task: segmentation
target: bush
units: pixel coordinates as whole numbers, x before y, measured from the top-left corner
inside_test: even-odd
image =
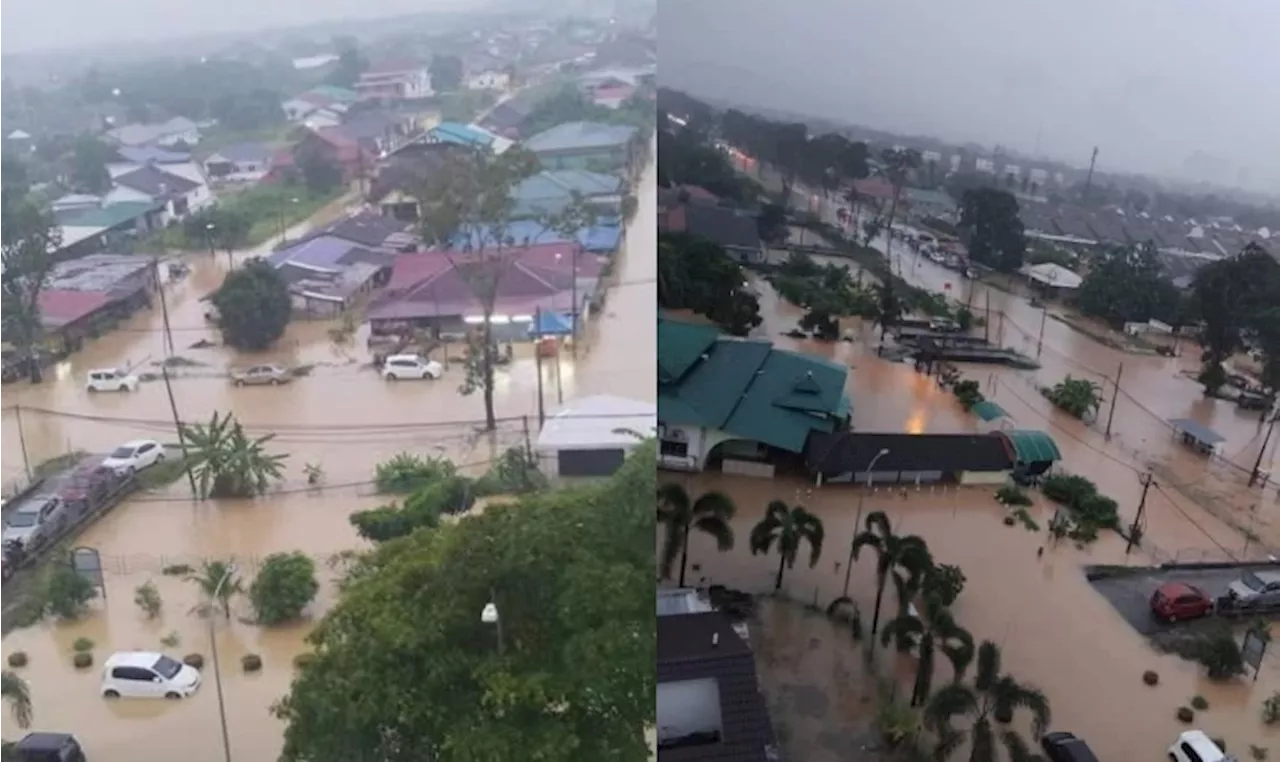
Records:
[[[79,669],[85,669],[91,667],[94,661],[92,653],[85,651],[74,653],[73,660],[73,666]]]
[[[1012,517],[1022,524],[1024,528],[1031,532],[1040,532],[1040,526],[1027,510],[1025,507],[1019,507],[1012,512]]]
[[[377,465],[375,471],[375,484],[378,492],[385,494],[408,494],[431,483],[456,475],[456,470],[452,462],[445,459],[433,458],[425,458],[407,453],[400,453],[389,460]]]
[[[246,654],[241,659],[242,668],[246,672],[258,672],[262,667],[262,660],[260,656],[256,654]]]
[[[513,494],[524,494],[545,488],[548,483],[544,474],[538,469],[536,460],[532,458],[526,448],[518,446],[507,449],[485,474],[475,484],[475,494],[480,495]]]
[[[78,652],[85,652],[92,651],[95,646],[94,641],[86,637],[78,637],[72,644],[73,651]]]
[[[298,618],[306,607],[313,601],[319,589],[314,561],[305,554],[298,552],[272,554],[266,557],[249,589],[249,597],[259,622],[265,625],[272,625]]]
[[[1154,671],[1148,670],[1143,673],[1142,679],[1145,685],[1155,687],[1159,682],[1159,675]]]
[[[1096,485],[1087,478],[1076,475],[1053,474],[1045,477],[1042,482],[1041,489],[1043,494],[1050,499],[1071,508],[1075,507],[1080,501],[1097,493]]]
[[[1262,710],[1262,721],[1269,726],[1280,724],[1280,691],[1276,691],[1269,697],[1263,701]]]
[[[203,668],[205,659],[202,654],[196,653],[189,653],[182,658],[183,663],[198,670]]]
[[[380,542],[407,535],[421,527],[436,527],[442,514],[460,513],[470,508],[475,496],[470,481],[464,477],[454,475],[419,488],[407,497],[402,506],[394,503],[370,510],[353,513],[348,519],[361,536],[372,541]]]
[[[1213,680],[1226,680],[1244,673],[1243,656],[1233,634],[1228,630],[1224,629],[1213,634],[1200,643],[1195,653],[1195,660],[1206,668],[1208,677]]]
[[[46,581],[43,599],[47,611],[62,619],[72,620],[82,615],[89,602],[98,596],[98,591],[92,582],[74,569],[67,562],[54,564]]]
[[[1029,506],[1033,504],[1033,500],[1021,489],[1016,484],[1005,484],[996,492],[996,499],[1001,503],[1008,506]]]
[[[1178,721],[1184,724],[1189,724],[1193,722],[1195,717],[1194,712],[1190,707],[1183,706],[1178,708],[1176,712],[1176,717]]]
[[[166,576],[186,577],[194,572],[194,567],[188,564],[173,564],[162,567],[162,574]]]
[[[958,566],[946,564],[935,564],[926,573],[921,587],[922,593],[926,598],[933,598],[944,607],[949,607],[954,604],[964,587],[967,580],[963,572]]]
[[[1197,695],[1191,698],[1190,704],[1193,709],[1197,711],[1206,711],[1209,707],[1209,703],[1203,696]]]
[[[10,654],[7,658],[7,662],[10,667],[17,668],[25,667],[29,662],[29,658],[27,653],[23,651],[17,651]]]
[[[1117,529],[1119,525],[1118,505],[1115,500],[1099,494],[1095,494],[1085,498],[1074,506],[1079,521],[1098,527],[1110,529]]]
[[[153,620],[159,616],[163,607],[163,602],[157,589],[152,581],[148,581],[138,586],[135,590],[134,602],[143,610],[148,620]]]
[[[306,652],[295,656],[292,661],[294,667],[298,669],[303,669],[310,666],[316,662],[317,658],[314,653]]]

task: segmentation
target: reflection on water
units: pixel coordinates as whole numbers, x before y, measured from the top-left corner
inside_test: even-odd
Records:
[[[80,636],[93,639],[98,663],[117,650],[160,649],[178,656],[196,651],[206,657],[205,679],[212,679],[206,622],[190,612],[201,602],[192,584],[160,574],[165,565],[234,558],[248,583],[258,562],[272,552],[300,550],[316,559],[322,581],[320,597],[310,609],[314,618],[326,609],[335,595],[330,559],[340,552],[366,547],[348,523],[349,514],[384,502],[369,493],[374,464],[401,451],[449,457],[477,476],[501,450],[537,433],[537,380],[533,353],[519,346],[513,364],[498,371],[497,415],[508,420],[495,435],[478,432],[475,421],[484,419],[481,395],[459,396],[462,368],[455,363],[439,382],[385,384],[370,368],[363,330],[351,344],[334,344],[327,323],[294,322],[276,349],[248,358],[219,347],[190,348],[200,340],[218,340],[203,320],[199,299],[219,283],[226,262],[195,256],[191,278],[172,286],[169,304],[177,354],[200,364],[176,369],[173,389],[183,419],[203,420],[216,411],[233,411],[252,433],[277,435],[270,447],[290,454],[284,491],[257,500],[192,502],[181,482],[160,493],[133,497],[88,528],[78,542],[101,550],[108,593],[81,622],[17,630],[3,637],[4,654],[26,651],[31,663],[20,672],[32,688],[36,728],[75,733],[92,762],[133,762],[144,759],[216,762],[222,758],[216,699],[209,681],[194,698],[179,702],[128,700],[108,702],[99,697],[99,668],[78,671],[71,667],[71,643]],[[176,439],[163,384],[149,381],[135,394],[86,395],[82,384],[87,369],[126,364],[143,366],[164,356],[160,318],[157,310],[139,315],[62,364],[43,385],[14,384],[5,388],[6,413],[3,420],[4,479],[9,483],[24,474],[23,451],[32,464],[73,449],[103,452],[130,438]],[[656,261],[654,171],[651,164],[641,184],[639,211],[616,268],[618,280],[576,360],[566,353],[558,374],[565,400],[584,394],[609,393],[654,400],[653,273]],[[267,708],[287,692],[310,622],[266,629],[239,621],[250,613],[245,601],[237,601],[233,621],[215,619],[234,760],[272,760],[278,756],[283,734]],[[265,361],[315,366],[312,374],[287,386],[234,389],[217,374],[227,367]],[[133,601],[135,587],[153,580],[165,602],[160,619],[148,622]],[[557,363],[543,367],[548,412],[557,408]],[[322,466],[325,489],[308,489],[301,469],[306,462]],[[265,665],[260,673],[244,674],[239,659],[250,652],[261,656]],[[18,738],[21,732],[5,719],[5,738]],[[179,645],[164,647],[160,641],[175,632]]]

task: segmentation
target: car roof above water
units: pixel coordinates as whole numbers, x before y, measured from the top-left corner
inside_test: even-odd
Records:
[[[113,653],[105,662],[103,667],[108,669],[122,666],[151,668],[162,655],[157,652],[135,651]]]

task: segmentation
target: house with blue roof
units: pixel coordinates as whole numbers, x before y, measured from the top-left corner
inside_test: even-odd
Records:
[[[630,126],[591,122],[569,122],[558,125],[528,138],[522,145],[535,154],[544,168],[550,170],[589,170],[599,172],[614,172],[629,166],[635,157],[638,129]]]
[[[453,122],[441,122],[426,132],[424,138],[425,142],[433,144],[447,143],[479,149],[489,149],[495,154],[501,154],[514,145],[513,141],[476,125]]]
[[[616,217],[606,215],[600,217],[593,225],[583,228],[571,237],[552,229],[537,220],[515,220],[505,227],[503,236],[510,239],[514,245],[529,245],[563,243],[575,241],[581,245],[584,251],[596,254],[611,254],[617,250],[621,242],[622,228],[620,220]],[[468,249],[468,238],[471,242],[470,248],[479,248],[481,240],[487,245],[492,245],[496,237],[486,231],[473,231],[470,235],[462,233],[453,242],[454,249]]]
[[[620,210],[625,184],[620,176],[574,169],[544,171],[523,180],[512,191],[516,216],[537,216],[555,213],[564,209],[578,197],[603,213],[617,215]]]

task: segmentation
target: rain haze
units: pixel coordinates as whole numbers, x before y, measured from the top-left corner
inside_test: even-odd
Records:
[[[757,0],[708,0],[660,3],[660,77],[664,86],[686,89],[692,94],[846,121],[880,129],[1011,148],[1086,166],[1092,146],[1098,145],[1100,170],[1140,172],[1280,193],[1280,78],[1280,3],[1264,0],[1212,3],[1199,0],[1082,0],[1070,3],[982,0],[967,2],[832,0],[780,3]]]

